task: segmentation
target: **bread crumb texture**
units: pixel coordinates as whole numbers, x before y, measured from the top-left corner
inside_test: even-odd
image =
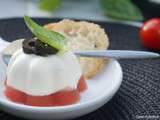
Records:
[[[103,29],[97,24],[92,23],[84,21],[75,21],[66,19],[56,23],[50,23],[44,26],[45,28],[59,32],[65,36],[67,38],[68,42],[68,47],[71,51],[75,52],[75,51],[94,50],[105,50],[108,48],[109,44],[108,36],[107,35]],[[82,69],[83,75],[84,75],[86,79],[90,79],[94,77],[102,68],[104,66],[105,60],[101,58],[95,58],[79,57],[79,59]]]

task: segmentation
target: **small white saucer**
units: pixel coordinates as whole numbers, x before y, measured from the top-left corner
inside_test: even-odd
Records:
[[[102,106],[110,100],[120,87],[122,80],[122,70],[120,64],[115,60],[109,60],[105,65],[102,71],[95,78],[91,80],[87,80],[88,89],[81,95],[81,99],[79,103],[67,106],[59,107],[33,107],[15,103],[10,101],[5,97],[3,93],[4,89],[4,82],[5,78],[6,66],[3,62],[1,52],[0,55],[0,108],[7,112],[20,117],[34,119],[61,119],[69,119],[78,117],[84,115],[93,111],[97,109]]]

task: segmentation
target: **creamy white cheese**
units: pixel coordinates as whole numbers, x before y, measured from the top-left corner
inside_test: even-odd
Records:
[[[78,82],[78,81],[82,74],[78,59],[76,57],[72,52],[59,53],[55,55],[53,55],[46,57],[39,56],[32,54],[25,54],[22,49],[20,49],[13,55],[8,66],[7,71],[7,85],[23,92],[27,94],[37,96],[41,96],[48,95],[67,88],[76,89]]]

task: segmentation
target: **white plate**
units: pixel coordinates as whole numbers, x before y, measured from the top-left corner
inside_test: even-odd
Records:
[[[67,106],[59,107],[33,107],[15,103],[10,101],[6,99],[3,93],[4,89],[4,85],[6,66],[2,60],[1,53],[0,56],[0,105],[3,110],[14,115],[25,118],[38,119],[64,119],[75,118],[84,115],[93,111],[97,109],[102,106],[110,100],[119,88],[121,84],[122,80],[122,70],[120,64],[115,60],[109,60],[105,65],[105,66],[98,76],[97,74],[97,76],[93,79],[87,81],[88,89],[81,95],[81,99],[79,103]]]

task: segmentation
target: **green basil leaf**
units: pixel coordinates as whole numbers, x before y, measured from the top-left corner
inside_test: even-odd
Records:
[[[100,4],[105,15],[109,16],[113,18],[128,20],[142,20],[144,19],[141,13],[141,12],[138,7],[133,4],[130,0],[101,0],[100,3]]]
[[[28,27],[36,37],[44,43],[45,43],[59,50],[63,50],[62,51],[66,50],[66,47],[67,41],[64,36],[57,32],[48,30],[39,25],[33,21],[30,17],[26,16],[24,16],[24,18],[25,22]]]
[[[57,9],[58,7],[59,9],[59,5],[60,6],[62,1],[60,0],[40,0],[39,4],[39,8],[42,10],[50,12]]]

